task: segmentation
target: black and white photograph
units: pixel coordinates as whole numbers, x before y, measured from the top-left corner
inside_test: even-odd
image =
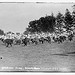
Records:
[[[55,3],[51,2],[0,2],[0,72],[75,72],[75,3],[73,2],[53,2]]]

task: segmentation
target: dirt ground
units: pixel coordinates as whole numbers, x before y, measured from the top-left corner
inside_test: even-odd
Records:
[[[75,71],[75,41],[73,40],[72,42],[66,41],[61,44],[54,43],[50,44],[46,43],[43,44],[33,45],[32,44],[24,47],[25,46],[19,45],[12,45],[14,46],[7,48],[9,47],[4,46],[2,42],[0,40],[0,71],[50,71],[48,72],[53,71],[57,71],[62,72],[60,71],[64,72]]]

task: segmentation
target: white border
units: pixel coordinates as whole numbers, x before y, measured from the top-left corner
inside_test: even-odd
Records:
[[[56,3],[61,2],[75,2],[75,0],[0,0],[0,2],[58,2]]]
[[[75,3],[75,0],[0,0],[0,2],[48,2],[61,3],[59,2],[67,3],[65,2],[71,3]],[[27,73],[23,72],[25,73],[0,73],[0,75],[11,75],[15,74],[16,75],[51,75],[49,74],[54,75],[75,75],[74,73],[49,73],[51,74],[47,73]]]
[[[0,75],[75,75],[74,73],[0,73]]]

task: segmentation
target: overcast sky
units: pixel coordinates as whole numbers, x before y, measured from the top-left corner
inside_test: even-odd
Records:
[[[0,3],[0,29],[4,30],[4,32],[12,31],[13,32],[20,32],[20,33],[24,32],[25,28],[27,27],[29,22],[35,20],[36,18],[36,20],[40,18],[41,17],[43,17],[47,15],[45,14],[49,15],[53,12],[55,16],[58,12],[59,10],[63,15],[65,13],[65,9],[68,8],[71,12],[73,10],[72,6],[74,5],[71,3],[64,3],[66,4],[60,3]]]

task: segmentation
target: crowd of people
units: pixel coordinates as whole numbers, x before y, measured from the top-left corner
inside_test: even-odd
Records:
[[[23,34],[17,34],[19,35],[15,34],[8,34],[2,35],[0,36],[0,40],[4,43],[6,47],[14,45],[19,45],[24,44],[22,45],[27,46],[29,44],[35,44],[35,45],[39,44],[43,44],[44,42],[48,42],[49,44],[54,43],[58,43],[58,44],[62,43],[66,40],[72,41],[74,36],[75,35],[73,31],[70,31],[70,32],[56,33],[58,32],[48,33],[50,32],[43,33],[45,32],[40,33],[28,34],[27,35]]]

